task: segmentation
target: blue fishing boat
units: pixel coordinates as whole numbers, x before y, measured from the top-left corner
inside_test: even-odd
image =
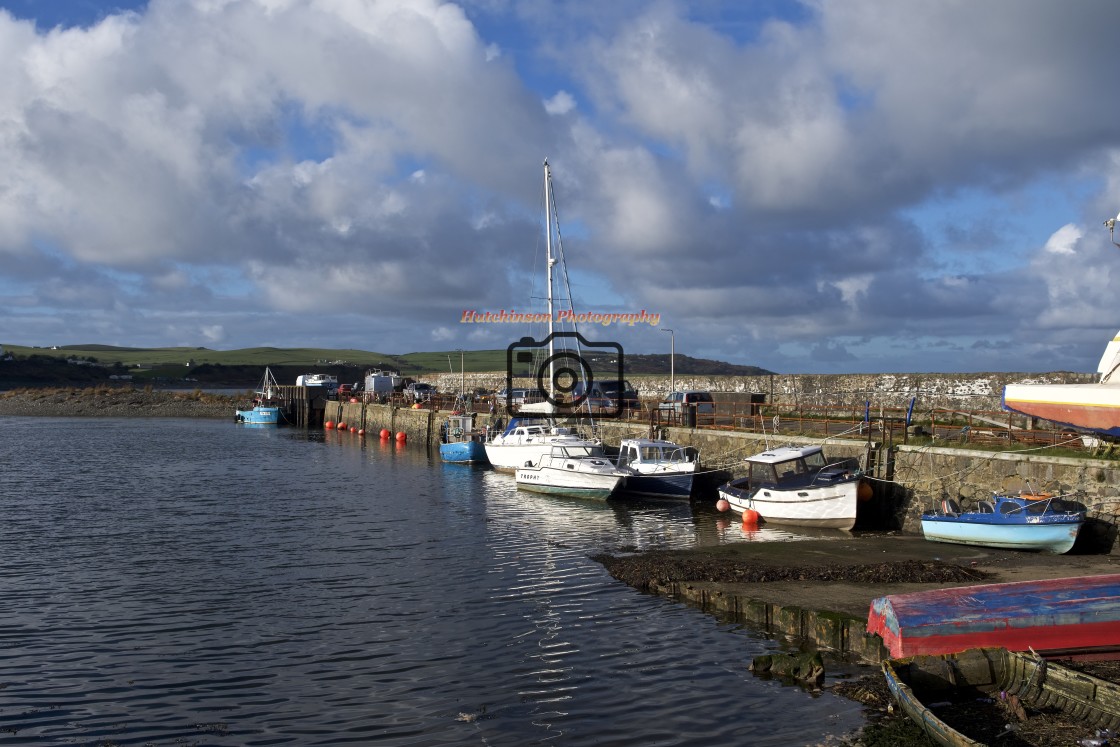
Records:
[[[239,423],[257,425],[278,425],[287,421],[286,403],[283,398],[280,388],[269,368],[266,367],[262,383],[253,400],[253,406],[249,409],[235,409],[235,420]]]
[[[622,439],[616,465],[618,470],[626,474],[621,490],[630,494],[660,498],[677,498],[687,500],[691,496],[694,476],[700,459],[696,449],[679,445],[670,441],[644,438]]]
[[[943,500],[941,510],[921,514],[922,533],[930,541],[1012,549],[1044,551],[1059,554],[1067,553],[1072,547],[1085,520],[1086,510],[1079,504],[1045,495],[1030,495],[1010,496],[996,494],[991,501],[980,501],[973,510],[962,512],[953,500]]]
[[[470,414],[453,414],[448,417],[445,423],[441,426],[440,455],[442,460],[451,463],[488,463],[484,440],[484,436],[474,431],[474,416]]]

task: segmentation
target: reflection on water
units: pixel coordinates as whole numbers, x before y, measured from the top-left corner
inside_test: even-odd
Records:
[[[863,720],[855,703],[756,680],[746,669],[751,657],[775,644],[688,608],[617,584],[590,556],[597,552],[741,541],[714,511],[665,502],[621,504],[573,501],[517,490],[511,475],[442,463],[423,449],[332,432],[240,428],[228,422],[0,418],[1,555],[0,677],[0,745],[80,744],[321,745],[327,744],[454,745],[624,745],[807,744],[853,729]]]

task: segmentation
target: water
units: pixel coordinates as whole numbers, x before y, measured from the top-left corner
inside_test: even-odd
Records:
[[[859,706],[845,700],[755,679],[746,669],[752,656],[776,649],[773,643],[701,612],[617,583],[589,556],[597,552],[746,540],[739,528],[682,504],[602,505],[521,492],[506,474],[439,463],[420,448],[366,443],[349,434],[237,426],[226,421],[0,418],[0,745],[76,744],[101,745],[721,745],[816,744],[862,725]]]

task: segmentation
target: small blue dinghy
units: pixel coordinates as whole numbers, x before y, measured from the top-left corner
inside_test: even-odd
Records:
[[[943,500],[941,510],[921,514],[922,533],[931,541],[1011,549],[1043,551],[1059,554],[1067,553],[1072,547],[1085,520],[1087,510],[1080,504],[1046,495],[1029,495],[1011,496],[995,494],[992,501],[979,501],[975,509],[962,512],[953,500]]]

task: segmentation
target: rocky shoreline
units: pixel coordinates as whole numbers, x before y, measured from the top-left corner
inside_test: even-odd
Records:
[[[248,401],[238,397],[204,393],[198,390],[189,392],[102,386],[90,388],[20,389],[0,392],[0,416],[95,417],[225,418],[232,420],[237,406],[248,407]]]

